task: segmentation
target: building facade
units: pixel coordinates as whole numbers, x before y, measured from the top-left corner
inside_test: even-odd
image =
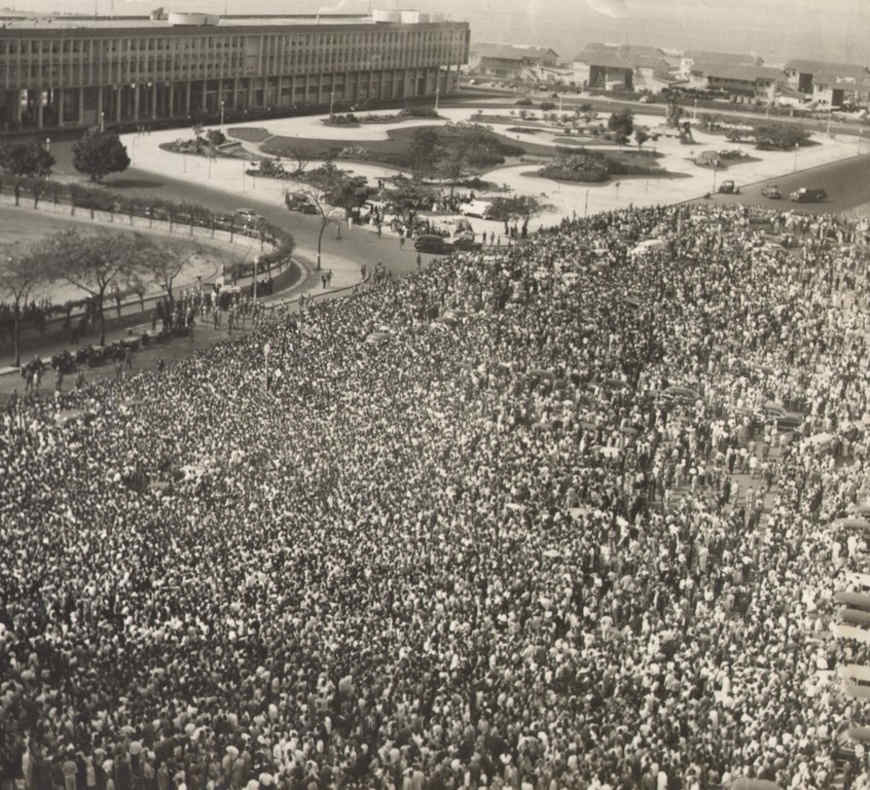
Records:
[[[464,22],[444,22],[416,12],[376,12],[370,17],[346,20],[275,17],[214,17],[202,14],[171,14],[166,18],[9,20],[0,31],[0,125],[6,129],[107,125],[210,115],[247,109],[325,107],[334,102],[360,106],[369,101],[394,101],[449,93],[457,89],[459,68],[469,60],[469,25]]]
[[[574,84],[580,87],[602,90],[631,91],[647,90],[653,93],[658,93],[670,83],[669,66],[661,49],[645,46],[625,46],[591,43],[573,59]]]

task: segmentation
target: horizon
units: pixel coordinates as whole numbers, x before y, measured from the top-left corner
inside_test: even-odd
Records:
[[[768,61],[777,62],[799,57],[870,65],[870,41],[860,34],[870,27],[870,3],[855,0],[768,0],[763,5],[747,0],[545,0],[503,0],[496,8],[491,0],[420,0],[414,3],[391,0],[339,0],[321,5],[293,0],[279,8],[265,0],[184,0],[162,3],[166,10],[204,11],[221,15],[367,13],[370,8],[413,7],[425,12],[440,11],[457,20],[470,22],[472,42],[485,41],[534,45],[553,48],[563,60],[571,60],[587,43],[596,41],[657,46],[664,49],[698,49],[753,53]],[[146,15],[161,4],[160,0],[16,0],[5,5],[7,10],[28,14]]]

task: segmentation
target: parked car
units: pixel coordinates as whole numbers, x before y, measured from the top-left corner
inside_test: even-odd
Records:
[[[476,251],[481,249],[481,243],[475,241],[471,236],[461,236],[452,241],[452,247],[457,250],[470,251]]]
[[[427,234],[419,237],[415,240],[415,251],[433,254],[449,254],[451,250],[451,246],[443,238],[439,236]]]
[[[761,195],[769,199],[782,199],[782,193],[777,185],[770,185],[762,188]]]
[[[459,207],[462,215],[480,218],[484,218],[492,205],[490,201],[480,200],[472,200]]]
[[[793,202],[821,202],[827,200],[827,194],[824,189],[803,187],[791,193],[789,198]]]
[[[734,181],[729,179],[730,180],[723,181],[719,187],[718,192],[722,194],[740,194],[740,189],[736,185]]]
[[[236,209],[235,217],[241,226],[257,227],[264,222],[264,218],[262,216],[250,209],[244,208]]]

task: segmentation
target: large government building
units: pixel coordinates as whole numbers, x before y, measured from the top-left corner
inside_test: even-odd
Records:
[[[459,67],[468,61],[469,28],[466,22],[453,22],[415,11],[376,11],[365,17],[216,16],[190,13],[160,13],[158,18],[111,17],[0,18],[0,128],[7,130],[140,123],[174,118],[183,119],[251,109],[300,108],[336,104],[364,106],[369,101],[395,101],[448,93],[456,89]]]

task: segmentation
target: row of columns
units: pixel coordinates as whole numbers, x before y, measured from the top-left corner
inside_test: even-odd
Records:
[[[134,89],[131,103],[126,85],[110,88],[97,88],[96,120],[98,124],[131,120],[157,119],[159,107],[159,83],[152,82],[145,97],[141,95],[145,86],[139,83]],[[350,72],[343,75],[332,75],[332,79],[325,85],[321,75],[314,75],[317,87],[316,104],[324,104],[329,101],[333,87],[340,77],[344,85],[340,100],[347,101],[349,92],[354,99],[360,98],[360,89],[364,87],[366,98],[375,96],[376,74],[371,72]],[[262,89],[264,106],[282,106],[285,77],[278,76],[272,86],[267,78],[249,79],[246,87],[241,87],[239,77],[233,78],[231,107],[240,107],[240,98],[244,97],[244,106],[251,107],[256,105],[256,93]],[[417,82],[421,75],[419,70],[406,70],[402,72],[400,96],[396,96],[396,77],[394,72],[382,72],[377,78],[378,98],[391,99],[417,95]],[[76,126],[85,123],[85,87],[54,89],[58,126],[65,126],[65,112],[69,102],[77,101]],[[312,75],[289,78],[289,104],[307,104],[311,95]],[[176,117],[176,82],[163,83],[167,90],[167,117]],[[183,106],[180,110],[187,116],[191,114],[193,98],[193,80],[184,82]],[[46,92],[40,92],[37,101],[37,128],[43,128],[45,119],[43,97]],[[217,109],[225,102],[228,91],[224,79],[219,79],[217,94]],[[203,79],[199,110],[208,111],[208,81]],[[19,100],[17,117],[20,123],[25,107]],[[430,70],[424,70],[427,92],[431,83]],[[297,102],[296,93],[301,85],[305,98]],[[132,118],[123,110],[132,103]],[[450,72],[449,67],[445,78],[449,89]],[[436,72],[436,81],[440,80],[443,74]],[[107,92],[110,97],[108,109],[106,100]]]

